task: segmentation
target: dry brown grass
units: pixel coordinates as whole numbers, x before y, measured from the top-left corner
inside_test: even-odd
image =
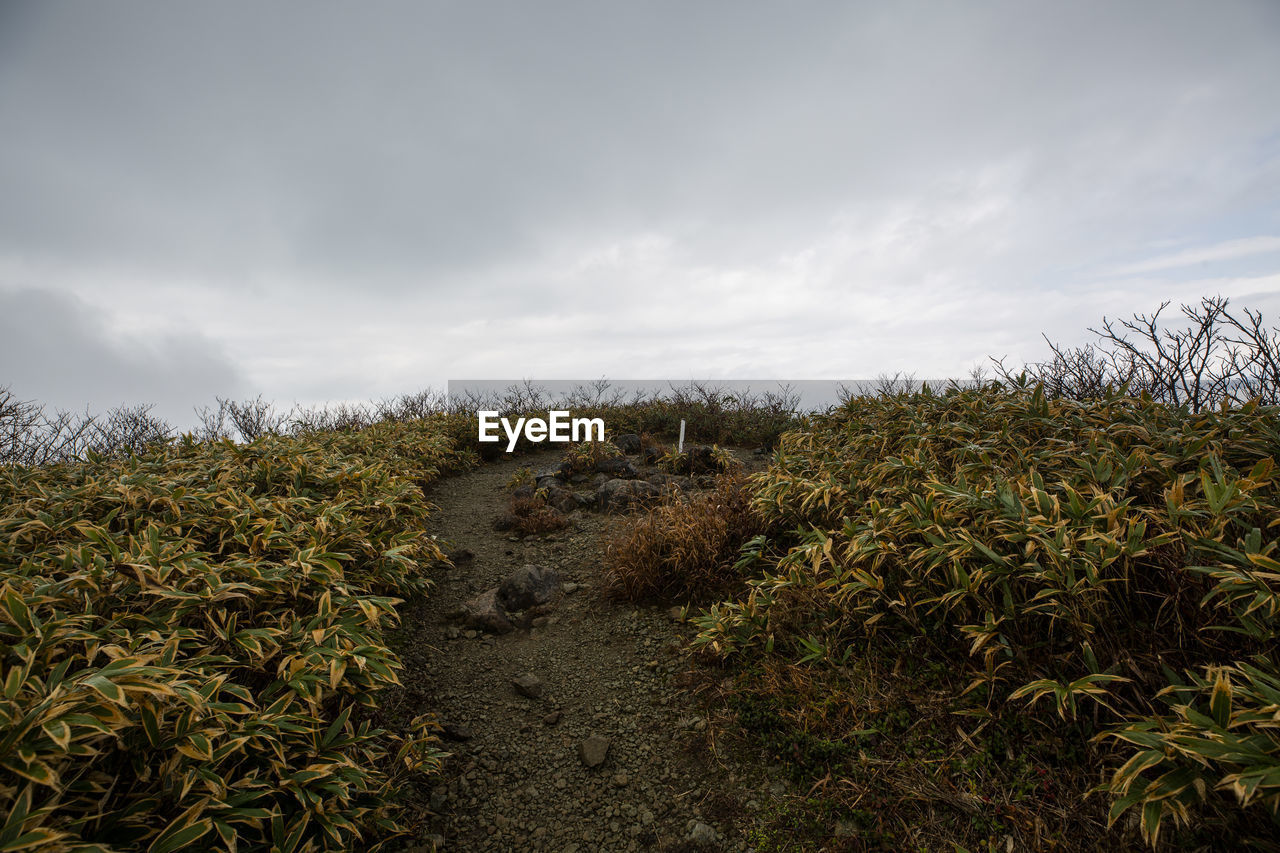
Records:
[[[542,495],[536,493],[532,496],[519,496],[511,498],[507,510],[495,523],[497,529],[514,533],[521,536],[543,534],[564,528],[569,524],[568,519],[560,512],[548,504]]]
[[[629,600],[664,599],[701,599],[730,590],[740,577],[733,567],[742,544],[763,531],[763,521],[750,506],[751,491],[744,476],[734,473],[718,476],[714,490],[688,497],[671,491],[657,507],[642,515],[625,520],[605,544],[605,578],[610,594]]]

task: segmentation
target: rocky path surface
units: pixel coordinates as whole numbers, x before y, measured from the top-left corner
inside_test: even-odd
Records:
[[[446,727],[448,758],[443,779],[430,793],[418,849],[456,851],[745,851],[748,816],[781,787],[757,769],[745,769],[711,750],[705,724],[689,691],[688,661],[680,647],[693,631],[666,607],[635,607],[610,601],[601,594],[601,536],[617,518],[580,510],[572,514],[572,526],[554,534],[520,539],[494,530],[493,521],[506,506],[509,480],[522,468],[555,464],[557,453],[497,461],[437,484],[430,499],[440,507],[432,533],[475,556],[443,571],[429,600],[407,610],[401,636],[406,696],[423,709],[435,709]],[[558,571],[558,588],[542,615],[509,633],[496,635],[459,625],[456,611],[463,602],[495,586],[526,564]]]

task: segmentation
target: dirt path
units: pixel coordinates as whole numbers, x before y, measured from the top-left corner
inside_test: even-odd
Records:
[[[770,796],[770,782],[757,769],[748,774],[711,753],[694,698],[685,689],[687,662],[679,647],[692,632],[665,608],[637,608],[610,602],[600,594],[601,535],[615,518],[581,510],[572,514],[573,526],[552,535],[519,539],[495,531],[492,522],[506,505],[508,480],[522,467],[542,468],[559,460],[555,452],[493,463],[438,483],[430,497],[440,508],[432,532],[475,557],[443,572],[430,600],[406,611],[402,640],[406,696],[423,709],[436,709],[451,736],[444,781],[431,792],[419,840],[447,851],[747,850],[743,817]],[[460,629],[448,616],[466,599],[498,584],[507,574],[528,563],[556,569],[567,586],[547,618],[533,627],[497,637]],[[588,768],[579,747],[591,735],[609,739],[604,764]],[[530,673],[542,681],[542,696],[530,699],[514,690],[513,678]]]

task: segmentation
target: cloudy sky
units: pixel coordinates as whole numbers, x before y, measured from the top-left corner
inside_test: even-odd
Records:
[[[1280,3],[1256,2],[598,2],[0,2],[0,386],[66,408],[150,401],[175,420],[217,395],[309,402],[376,398],[465,377],[579,377],[860,378],[900,369],[927,376],[960,375],[990,355],[1036,360],[1047,352],[1040,335],[1081,344],[1099,320],[1220,293],[1280,321]]]

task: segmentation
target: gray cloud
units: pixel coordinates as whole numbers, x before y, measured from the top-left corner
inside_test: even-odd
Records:
[[[1280,268],[1274,253],[1213,255],[1212,247],[1280,237],[1280,6],[1243,0],[1223,3],[997,3],[956,8],[929,3],[872,4],[582,3],[179,4],[164,2],[6,4],[0,71],[0,285],[69,294],[92,306],[151,305],[145,329],[162,336],[182,324],[223,345],[250,386],[285,399],[391,393],[462,374],[705,375],[716,369],[853,376],[901,368],[923,373],[960,372],[987,346],[1035,357],[1041,331],[1076,338],[1104,312],[1125,314],[1212,281],[1230,294],[1258,291]],[[1158,265],[1167,257],[1208,257],[1192,269]]]
[[[154,337],[111,336],[104,327],[102,315],[76,299],[53,293],[25,290],[0,293],[0,386],[7,386],[20,399],[34,399],[54,408],[101,413],[120,404],[154,403],[156,413],[183,428],[193,426],[192,407],[212,404],[214,395],[235,397],[247,391],[245,379],[218,348],[198,335]]]

